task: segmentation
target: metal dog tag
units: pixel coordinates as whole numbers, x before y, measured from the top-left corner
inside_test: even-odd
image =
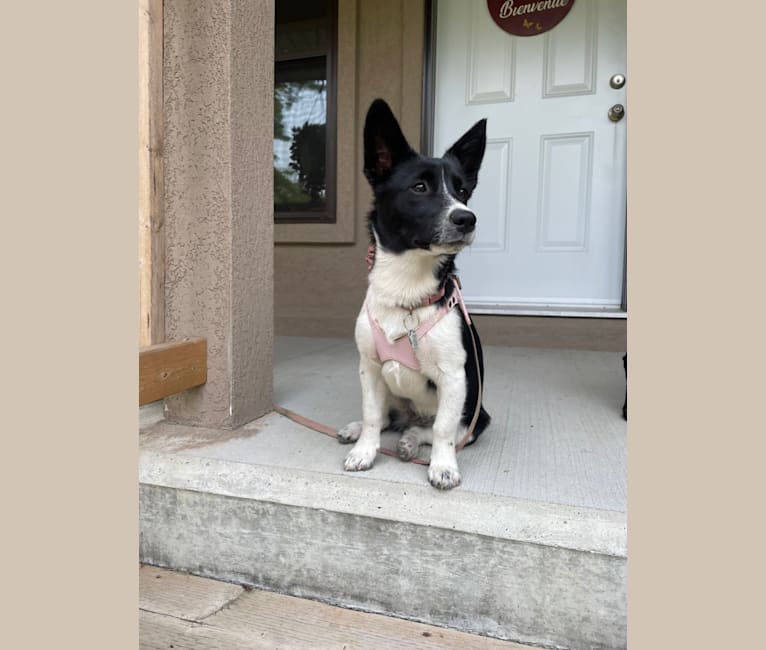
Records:
[[[418,326],[420,321],[419,317],[411,311],[403,318],[403,324],[406,330],[407,328],[407,333],[411,346],[414,351],[417,351],[418,347],[418,342],[416,329]],[[410,320],[410,324],[408,324],[407,320]]]

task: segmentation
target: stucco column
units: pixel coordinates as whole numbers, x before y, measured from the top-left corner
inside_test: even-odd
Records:
[[[175,341],[187,336],[206,336],[208,349],[208,379],[206,385],[166,400],[166,416],[173,421],[210,427],[234,427],[267,413],[272,407],[273,295],[273,92],[274,0],[164,0],[164,137],[166,259],[166,339]]]

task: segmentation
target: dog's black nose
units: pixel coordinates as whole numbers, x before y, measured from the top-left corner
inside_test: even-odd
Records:
[[[467,233],[474,230],[476,222],[476,216],[471,211],[465,210],[454,210],[450,215],[451,222],[455,224],[460,232]]]

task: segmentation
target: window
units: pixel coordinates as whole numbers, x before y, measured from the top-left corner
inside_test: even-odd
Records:
[[[335,76],[336,48],[337,0],[276,0],[274,112],[274,208],[276,223],[335,223],[336,137],[335,119],[336,89]]]

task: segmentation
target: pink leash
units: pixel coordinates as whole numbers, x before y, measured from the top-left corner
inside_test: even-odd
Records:
[[[305,417],[281,406],[275,405],[274,410],[284,416],[303,426],[324,434],[337,439],[338,435],[337,431],[327,426]],[[386,448],[381,447],[379,450],[380,453],[385,455],[398,458],[398,454],[394,451]],[[410,462],[428,466],[429,462],[416,457],[410,459]]]

